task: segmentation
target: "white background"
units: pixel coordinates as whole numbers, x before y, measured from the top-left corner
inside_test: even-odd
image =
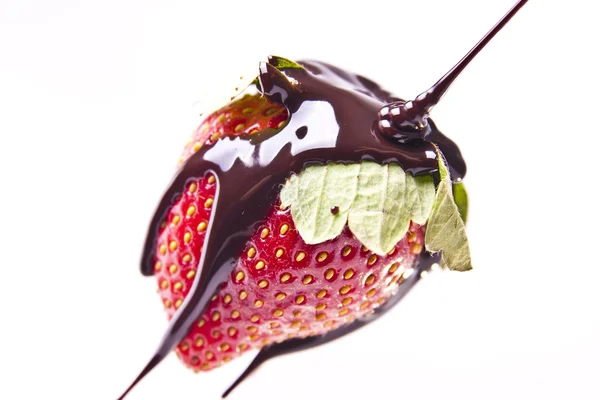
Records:
[[[82,1],[0,0],[0,325],[0,399],[115,399],[148,359],[166,326],[154,280],[140,277],[138,261],[148,221],[163,189],[171,178],[178,155],[192,129],[198,102],[234,87],[240,71],[270,53],[292,58],[317,58],[366,74],[405,98],[419,94],[447,70],[511,7],[514,1],[438,0],[345,2],[345,7],[324,1],[167,1],[127,0]],[[234,393],[230,399],[380,399],[600,399],[600,262],[598,258],[597,155],[599,149],[597,60],[598,16],[587,3],[532,0],[466,70],[433,114],[439,127],[459,144],[470,168],[466,180],[471,198],[469,233],[476,270],[469,273],[441,273],[424,281],[395,310],[371,326],[322,348],[271,361]],[[129,399],[215,399],[250,361],[248,356],[208,374],[193,375],[171,356],[133,391]]]

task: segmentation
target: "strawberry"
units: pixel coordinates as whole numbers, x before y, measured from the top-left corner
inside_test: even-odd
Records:
[[[225,396],[267,358],[328,342],[365,325],[397,303],[422,274],[407,279],[415,270],[426,271],[437,261],[451,270],[468,271],[472,266],[465,226],[466,194],[460,183],[467,169],[458,147],[438,130],[428,115],[463,69],[528,0],[520,0],[464,58],[429,89],[408,102],[392,96],[374,82],[325,63],[306,61],[301,65],[279,57],[269,57],[268,63],[261,63],[255,85],[261,94],[246,94],[207,117],[185,149],[180,161],[184,163],[161,201],[151,224],[142,260],[142,274],[156,275],[161,298],[171,323],[157,351],[120,400],[175,347],[178,356],[195,372],[213,369],[252,348],[263,348],[256,359],[226,392]],[[362,318],[373,312],[375,318]]]
[[[288,117],[287,110],[280,105],[271,103],[264,98],[257,95],[247,94],[208,116],[194,133],[192,138],[188,142],[179,161],[181,164],[201,148],[203,144],[210,145],[214,144],[219,138],[227,136],[237,136],[245,134],[251,134],[268,129],[273,130],[280,128],[284,125]]]
[[[185,339],[176,347],[176,352],[186,365],[196,371],[213,369],[249,350],[287,339],[321,334],[369,313],[389,299],[401,281],[407,277],[423,247],[424,228],[412,224],[407,235],[385,256],[379,256],[367,250],[347,228],[336,239],[314,245],[305,244],[295,227],[289,209],[281,209],[278,203],[272,205],[264,221],[248,241],[228,281],[224,282],[205,312],[196,322]],[[155,269],[160,295],[169,318],[173,316],[189,292],[195,277],[216,191],[215,176],[200,173],[196,180],[189,182],[171,208],[157,238]],[[209,146],[221,137],[278,128],[286,123],[287,109],[256,95],[246,95],[208,116],[185,148],[181,161],[185,160],[202,146]]]

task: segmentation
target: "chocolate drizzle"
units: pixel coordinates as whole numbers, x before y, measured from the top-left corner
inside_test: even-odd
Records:
[[[144,369],[123,395],[120,400],[187,335],[190,328],[203,313],[210,299],[232,271],[245,244],[277,199],[280,186],[292,173],[298,173],[309,165],[331,162],[354,163],[369,160],[382,164],[397,163],[406,171],[414,175],[437,174],[436,146],[444,153],[453,181],[460,181],[466,173],[465,163],[456,144],[442,134],[427,116],[433,102],[417,100],[417,105],[427,105],[419,112],[405,116],[410,129],[418,131],[425,129],[419,137],[405,139],[403,121],[388,116],[412,103],[393,96],[374,82],[325,63],[314,61],[300,62],[301,68],[276,69],[279,59],[271,56],[267,63],[261,63],[258,78],[261,92],[268,100],[284,105],[290,114],[287,123],[279,132],[262,132],[251,135],[221,138],[213,146],[204,146],[183,164],[161,200],[151,223],[142,258],[142,273],[147,276],[153,275],[155,247],[159,228],[173,202],[191,179],[211,172],[217,180],[217,192],[197,274],[190,292],[172,320],[155,354]],[[255,368],[269,358],[322,344],[335,339],[363,326],[393,307],[420,278],[420,273],[429,269],[436,257],[423,253],[415,268],[417,272],[413,278],[400,285],[398,293],[372,315],[320,336],[290,340],[264,348],[245,373],[241,376],[227,393]],[[470,60],[527,0],[521,0],[455,68],[426,93],[434,93],[437,100]]]
[[[441,99],[456,79],[465,68],[488,43],[528,1],[526,0],[519,0],[511,9],[463,58],[428,90],[420,94],[413,100],[407,101],[399,100],[386,105],[380,110],[378,128],[381,133],[396,141],[403,143],[427,139],[432,131],[429,121],[429,115],[432,109]]]

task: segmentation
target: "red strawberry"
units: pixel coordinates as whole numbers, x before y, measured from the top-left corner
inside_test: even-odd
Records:
[[[191,155],[199,150],[202,145],[212,145],[221,137],[255,133],[267,129],[277,129],[283,126],[288,117],[286,109],[280,105],[271,103],[264,98],[257,95],[251,95],[247,94],[208,116],[195,132],[192,138],[187,144],[180,159],[180,163],[188,159]]]
[[[268,358],[331,340],[369,322],[365,314],[385,312],[387,299],[392,307],[418,279],[408,282],[398,292],[399,284],[411,274],[419,259],[442,260],[448,268],[464,271],[472,268],[464,226],[452,195],[452,179],[460,181],[467,169],[457,146],[440,132],[429,118],[430,111],[469,62],[528,0],[520,0],[490,32],[451,70],[432,87],[411,101],[402,101],[369,80],[324,63],[305,62],[303,66],[275,56],[259,66],[258,85],[265,98],[248,94],[210,115],[197,131],[182,155],[182,163],[203,146],[215,145],[214,160],[207,156],[213,149],[203,150],[184,165],[163,197],[152,222],[142,261],[142,273],[157,275],[161,296],[170,319],[177,315],[151,360],[119,399],[123,398],[180,341],[176,350],[185,363],[196,371],[212,369],[249,349],[267,346],[226,393]],[[397,161],[411,173],[436,174],[439,181],[435,194],[424,195],[433,203],[430,213],[419,217],[420,222],[428,221],[428,250],[442,254],[428,257],[423,254],[424,228],[412,223],[407,233],[384,257],[373,254],[346,228],[334,239],[311,245],[306,244],[295,227],[290,214],[272,195],[287,166],[295,173],[315,160],[321,162]],[[283,127],[284,136],[261,134],[257,140],[217,140],[235,134],[259,132]],[[210,218],[211,231],[206,254],[201,255]],[[219,190],[219,207],[211,218],[214,197]],[[441,234],[452,235],[452,241],[439,240]],[[310,135],[308,146],[297,143],[306,137]],[[166,220],[155,230],[166,209]],[[212,226],[218,226],[219,235],[213,236]],[[201,259],[206,269],[196,271]],[[190,300],[176,313],[188,295]],[[154,272],[151,266],[152,254],[155,258]],[[169,207],[170,200],[178,191],[173,204]],[[419,261],[419,268],[431,266]],[[209,304],[207,297],[216,292]]]
[[[423,228],[413,225],[405,238],[384,258],[367,251],[347,228],[338,238],[316,245],[306,245],[295,228],[289,210],[281,210],[278,204],[273,204],[264,222],[249,240],[232,273],[208,308],[176,350],[181,359],[194,370],[210,370],[252,348],[257,348],[289,338],[320,334],[369,313],[393,294],[398,283],[407,277],[423,245]],[[158,236],[155,270],[162,299],[170,319],[190,291],[195,276],[216,189],[214,176],[201,176],[187,185],[182,194],[169,210],[167,219]],[[285,108],[271,103],[258,95],[246,95],[209,116],[195,133],[195,138],[185,147],[182,162],[203,145],[212,145],[219,137],[280,127],[288,120]]]

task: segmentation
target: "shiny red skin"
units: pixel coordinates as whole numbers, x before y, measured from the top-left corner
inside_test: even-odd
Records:
[[[289,209],[281,209],[278,204],[272,204],[264,222],[248,241],[228,281],[223,284],[205,312],[175,351],[184,363],[196,371],[213,369],[252,348],[257,348],[289,338],[320,334],[369,313],[393,295],[399,282],[407,277],[422,249],[424,228],[412,224],[408,234],[386,256],[379,256],[364,248],[347,228],[335,239],[315,245],[306,244],[295,228]],[[155,273],[158,280],[159,292],[169,319],[173,316],[192,286],[205,237],[216,190],[215,178],[200,172],[196,180],[188,183],[170,209],[157,239]],[[247,96],[210,115],[195,132],[193,140],[185,147],[182,162],[203,145],[210,145],[220,137],[281,127],[287,119],[287,111],[256,96]]]

